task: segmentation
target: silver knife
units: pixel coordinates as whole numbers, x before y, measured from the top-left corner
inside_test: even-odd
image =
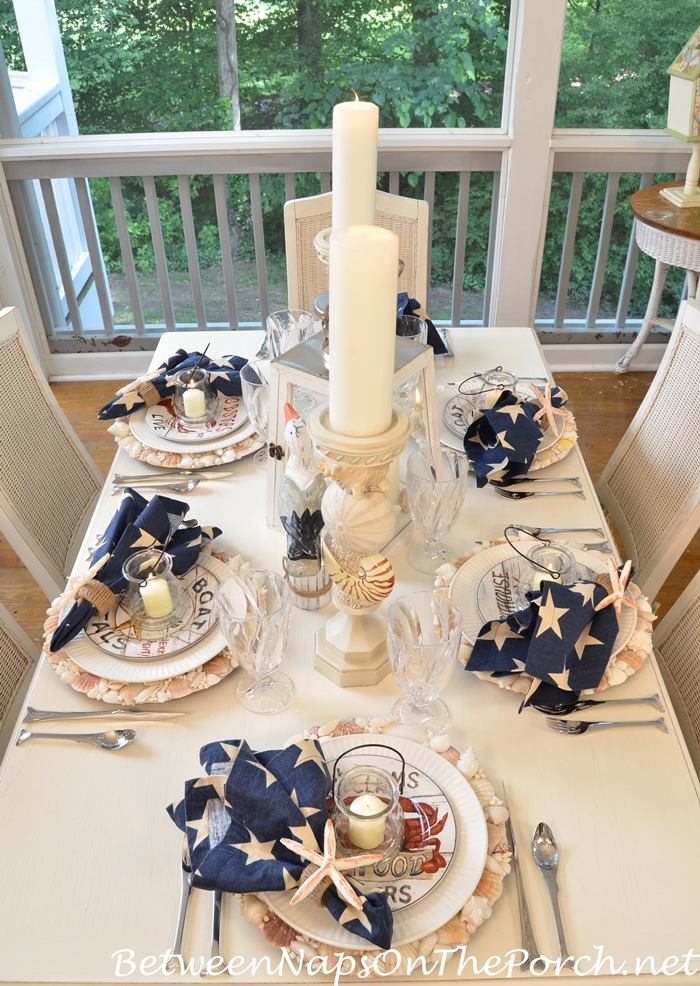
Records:
[[[528,953],[520,966],[520,971],[524,972],[530,970],[530,964],[541,955],[535,940],[521,872],[517,848],[511,821],[509,805],[504,783],[503,785],[503,795],[505,806],[509,814],[505,824],[506,834],[512,849],[512,863],[515,874],[518,897],[522,942],[522,950]]]
[[[115,474],[112,481],[116,485],[127,485],[142,482],[158,480],[171,484],[176,477],[188,478],[196,477],[203,478],[220,478],[232,475],[231,471],[202,469],[182,469],[176,470],[174,469],[167,473],[147,473],[136,475],[131,475]]]
[[[151,711],[147,709],[128,709],[118,708],[101,711],[78,712],[46,711],[27,706],[26,714],[22,721],[24,723],[32,723],[42,721],[113,717],[156,719],[174,718],[186,715],[186,712],[178,711]]]

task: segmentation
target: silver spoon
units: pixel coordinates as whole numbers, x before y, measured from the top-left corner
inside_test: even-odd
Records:
[[[30,738],[41,738],[67,740],[93,745],[110,751],[120,749],[131,743],[136,737],[136,732],[131,729],[122,729],[90,734],[46,733],[34,733],[24,729],[20,732],[16,745],[20,745]]]
[[[581,490],[565,491],[546,491],[536,492],[514,491],[491,484],[498,495],[515,500],[519,500],[539,496],[557,496],[568,495],[575,496],[585,500],[585,495]]]
[[[181,955],[182,940],[189,898],[191,891],[191,881],[192,877],[190,856],[188,846],[187,835],[183,839],[181,858],[181,892],[175,939],[172,950],[172,954],[166,965],[166,970],[172,969],[176,964],[176,957]]]
[[[558,847],[551,830],[546,823],[540,822],[534,831],[531,848],[533,858],[544,879],[550,898],[554,915],[560,951],[560,963],[565,964],[571,957],[566,942],[558,900],[559,890],[556,879],[559,857]]]

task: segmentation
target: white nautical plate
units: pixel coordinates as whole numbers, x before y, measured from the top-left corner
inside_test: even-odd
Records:
[[[444,402],[438,401],[441,406],[442,422],[460,442],[459,449],[463,452],[463,439],[468,426],[471,422],[471,413],[474,409],[474,403],[467,397],[459,393],[457,385],[447,389],[451,392]],[[542,436],[537,451],[542,451],[551,447],[561,438],[565,430],[566,420],[562,415],[555,415],[556,431],[548,425]],[[528,399],[532,399],[532,394],[525,388],[517,387],[518,396]]]
[[[521,580],[528,577],[531,571],[526,560],[517,555],[507,543],[482,550],[465,562],[451,583],[449,596],[461,609],[463,616],[463,632],[470,644],[474,643],[482,626],[489,621],[504,618],[514,612],[513,594],[519,586]],[[593,575],[608,573],[608,564],[591,553],[567,546],[575,557],[577,563],[572,577],[579,580],[590,580]],[[612,651],[612,657],[623,649],[629,641],[636,627],[637,610],[623,605],[619,629]]]
[[[383,866],[371,881],[349,876],[366,893],[385,888],[394,917],[393,948],[424,937],[439,928],[454,916],[472,894],[482,875],[487,851],[487,833],[484,813],[472,788],[452,764],[426,747],[397,736],[381,737],[360,734],[320,740],[331,771],[334,760],[342,753],[359,745],[368,745],[380,738],[404,755],[406,762],[405,798],[435,806],[437,824],[447,815],[443,830],[424,840],[426,844],[416,852],[403,851],[393,858],[387,873]],[[270,908],[292,927],[313,939],[344,949],[374,949],[373,944],[351,933],[333,919],[327,911],[306,899],[293,907],[289,904],[294,890],[260,894]],[[362,762],[373,763],[398,775],[401,763],[387,751],[375,750],[362,755]],[[426,859],[431,859],[437,849],[449,863],[438,881],[419,869]],[[432,837],[440,844],[428,844]]]
[[[160,451],[188,454],[205,453],[229,447],[240,442],[254,434],[256,429],[249,418],[238,427],[226,435],[206,441],[188,442],[185,447],[182,442],[175,441],[155,435],[147,425],[146,420],[147,409],[143,408],[129,415],[129,426],[134,437],[147,446]]]
[[[214,421],[198,428],[190,428],[178,419],[175,413],[172,398],[168,397],[156,405],[146,408],[145,421],[147,426],[154,436],[167,439],[176,443],[187,443],[208,441],[229,435],[247,420],[248,414],[242,397],[219,397]]]
[[[150,659],[126,659],[117,653],[105,653],[83,631],[64,648],[70,656],[83,670],[102,677],[122,682],[148,682],[183,674],[212,658],[222,651],[226,645],[221,628],[217,623],[206,635],[176,654],[157,655]],[[220,582],[230,575],[229,567],[210,555],[200,554],[196,565],[207,570]]]

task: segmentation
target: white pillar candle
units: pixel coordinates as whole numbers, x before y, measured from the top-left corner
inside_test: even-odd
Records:
[[[173,611],[173,605],[167,581],[162,578],[155,578],[151,574],[140,588],[140,592],[144,607],[148,616],[154,619],[165,617]]]
[[[349,817],[349,824],[348,835],[351,842],[360,849],[373,849],[380,845],[384,839],[386,820],[386,816],[379,818],[364,817],[360,818]],[[384,811],[386,807],[385,803],[374,795],[366,794],[358,797],[350,804],[350,809],[355,815],[372,816]]]
[[[370,437],[384,433],[391,426],[396,332],[396,301],[399,243],[395,232],[372,226],[355,226],[333,232],[330,237],[329,290],[329,412],[331,429],[337,433],[352,437]]]
[[[206,400],[204,392],[198,388],[188,387],[183,392],[183,398],[184,412],[186,417],[196,419],[204,416],[206,412]]]
[[[373,225],[375,218],[375,201],[377,178],[378,112],[376,104],[356,100],[337,104],[333,111],[332,165],[333,182],[332,207],[332,230],[341,229],[356,225]]]

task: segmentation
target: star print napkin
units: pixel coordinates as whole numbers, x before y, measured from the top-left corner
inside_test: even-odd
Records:
[[[541,592],[528,592],[529,608],[502,620],[485,624],[481,629],[466,667],[470,671],[491,672],[492,678],[524,672],[534,679],[533,687],[523,703],[523,707],[533,703],[553,705],[575,701],[582,690],[595,688],[599,685],[611,656],[618,629],[618,622],[614,609],[609,606],[597,612],[594,607],[608,595],[606,589],[596,583],[583,581],[564,586],[552,581],[543,581]]]
[[[415,299],[409,299],[407,292],[400,292],[397,298],[397,315],[401,316],[403,315],[407,316],[414,315],[425,319],[428,329],[427,342],[433,349],[435,355],[442,355],[448,352],[434,324],[425,314],[419,316],[419,312],[422,307],[420,302]]]
[[[184,798],[166,809],[174,822],[186,834],[192,865],[194,887],[238,894],[287,890],[299,885],[306,862],[279,841],[290,838],[322,852],[324,828],[329,817],[327,801],[331,791],[331,779],[320,744],[315,740],[305,738],[282,749],[254,753],[245,740],[231,740],[208,744],[200,750],[200,761],[207,775],[186,782]],[[322,904],[342,927],[384,949],[390,948],[394,921],[384,891],[364,895],[355,887],[363,906],[362,912],[346,905],[333,884],[323,893]]]
[[[188,503],[161,496],[154,496],[149,502],[134,489],[127,488],[98,548],[92,559],[93,564],[109,552],[110,558],[94,577],[117,595],[127,590],[127,582],[122,573],[123,564],[132,553],[147,547],[161,547],[173,530],[167,552],[173,559],[172,571],[176,575],[183,575],[195,564],[203,545],[222,534],[218,527],[195,527],[177,530],[189,509]],[[49,649],[53,652],[61,649],[81,631],[95,612],[95,607],[86,600],[78,600],[55,631]]]
[[[157,373],[148,381],[144,378],[134,382],[135,388],[120,394],[98,411],[98,419],[105,420],[125,416],[155,402],[155,393],[152,401],[138,391],[155,388],[160,400],[170,396],[175,392],[173,376],[178,370],[193,368],[197,365],[209,371],[209,381],[214,390],[221,396],[241,396],[240,370],[249,360],[238,356],[230,355],[215,359],[204,356],[197,352],[188,354],[185,350],[180,349],[159,367]]]

